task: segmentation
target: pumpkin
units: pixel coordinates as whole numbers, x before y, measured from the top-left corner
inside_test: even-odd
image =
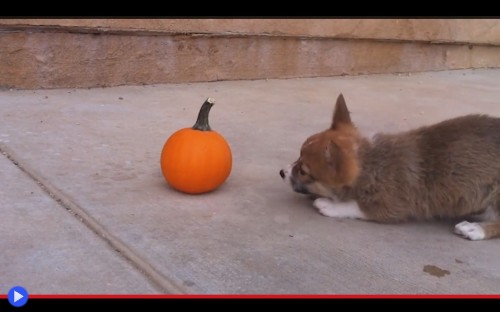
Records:
[[[190,194],[200,194],[215,190],[227,180],[232,168],[232,154],[229,145],[223,136],[210,128],[208,118],[210,110],[214,104],[214,99],[208,98],[202,105],[196,122],[192,128],[186,128],[178,130],[168,138],[163,147],[160,160],[162,173],[167,183],[173,188],[179,191]]]

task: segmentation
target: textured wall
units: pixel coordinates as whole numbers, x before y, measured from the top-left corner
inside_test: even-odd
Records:
[[[98,28],[105,30],[138,30],[195,33],[229,33],[329,37],[348,38],[368,38],[375,39],[447,42],[464,42],[488,44],[500,44],[500,20],[494,19],[93,19],[10,19],[0,20],[0,25],[33,25]]]
[[[499,22],[487,20],[292,20],[17,20],[0,20],[0,87],[35,88],[87,87],[199,81],[327,76],[349,74],[408,72],[500,66],[500,47],[494,44],[499,38]]]

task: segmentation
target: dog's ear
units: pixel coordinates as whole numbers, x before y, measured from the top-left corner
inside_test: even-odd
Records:
[[[350,115],[345,102],[344,98],[342,94],[340,94],[337,99],[337,100],[333,116],[331,127],[332,130],[336,129],[338,125],[342,123],[347,124],[351,124],[351,120]]]

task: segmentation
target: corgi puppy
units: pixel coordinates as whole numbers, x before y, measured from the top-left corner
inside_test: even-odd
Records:
[[[303,143],[298,160],[280,171],[280,175],[296,192],[311,195],[316,198],[313,203],[320,213],[328,217],[361,219],[384,223],[449,218],[480,217],[476,222],[463,221],[455,225],[454,233],[471,240],[482,240],[500,236],[500,119],[483,115],[469,115],[452,119],[399,134],[377,134],[371,139],[364,138],[352,122],[343,96],[341,93],[337,100],[330,129],[311,136]]]

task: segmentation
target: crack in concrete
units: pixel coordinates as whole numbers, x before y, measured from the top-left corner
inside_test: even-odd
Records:
[[[166,276],[144,259],[126,244],[106,230],[107,229],[96,220],[81,207],[73,201],[44,178],[32,168],[23,163],[12,150],[0,142],[0,153],[4,156],[23,172],[40,187],[40,189],[66,210],[99,237],[104,240],[109,247],[116,252],[149,280],[160,292],[164,293],[183,294],[188,293],[187,289]]]

